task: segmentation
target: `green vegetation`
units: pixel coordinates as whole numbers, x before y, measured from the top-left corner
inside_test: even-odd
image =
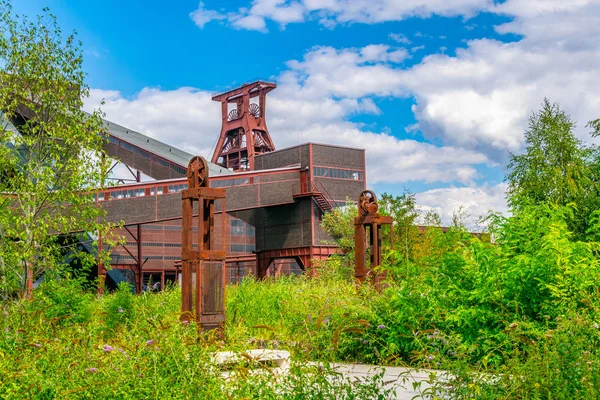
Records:
[[[227,341],[223,342],[210,333],[198,338],[196,324],[184,325],[179,321],[180,291],[174,288],[158,294],[132,295],[126,284],[116,293],[100,297],[83,292],[76,279],[49,280],[29,299],[5,304],[0,319],[0,399],[21,399],[25,397],[35,399],[71,398],[86,399],[141,399],[146,398],[175,399],[231,399],[250,398],[273,399],[288,398],[357,399],[374,398],[377,392],[385,394],[381,375],[362,382],[350,382],[331,369],[328,364],[320,365],[294,362],[286,375],[268,367],[262,369],[250,362],[233,365],[226,369],[218,367],[211,358],[211,352],[227,349],[246,349],[252,346],[249,335],[240,335],[243,324],[231,322],[228,328]],[[261,290],[255,282],[246,282],[243,289]],[[290,288],[292,282],[282,281],[280,288]]]
[[[13,17],[9,3],[0,0],[0,263],[0,298],[6,298],[25,289],[27,279],[31,283],[45,271],[55,269],[63,264],[66,253],[69,258],[78,257],[84,265],[97,261],[95,257],[87,257],[77,247],[78,241],[59,235],[71,232],[89,232],[94,235],[108,227],[98,222],[103,211],[94,205],[94,189],[103,187],[107,173],[109,159],[103,157],[102,122],[99,111],[91,115],[81,110],[83,98],[87,97],[88,91],[81,68],[82,60],[81,44],[72,35],[64,39],[54,17],[46,11],[34,21]]]
[[[317,277],[293,277],[261,282],[249,279],[227,289],[228,316],[225,342],[207,333],[198,340],[194,324],[187,326],[179,323],[180,291],[174,288],[162,293],[133,296],[126,286],[114,294],[99,297],[86,293],[75,279],[49,279],[31,299],[5,303],[0,324],[0,398],[20,398],[24,392],[35,398],[189,398],[243,398],[313,397],[368,398],[382,388],[381,376],[360,384],[326,379],[331,370],[311,367],[309,361],[349,361],[450,371],[451,380],[440,380],[427,393],[456,398],[597,398],[600,385],[600,304],[598,294],[600,275],[599,242],[577,240],[567,227],[573,212],[567,207],[543,205],[524,208],[507,217],[494,216],[489,227],[495,242],[483,241],[457,225],[444,232],[436,227],[428,229],[420,248],[423,254],[418,263],[408,263],[399,256],[391,267],[394,278],[380,295],[369,286],[356,286],[338,258],[320,266]],[[273,371],[252,375],[249,364],[232,367],[226,380],[210,359],[210,352],[222,350],[241,350],[258,347],[273,347],[290,350],[297,361],[289,375],[274,375]],[[596,232],[600,227],[597,221],[591,224]]]
[[[600,153],[598,147],[585,145],[573,135],[574,124],[559,106],[546,100],[530,120],[524,154],[511,156],[508,176],[510,216],[488,215],[486,234],[471,235],[457,216],[449,229],[441,230],[438,216],[420,213],[413,194],[381,195],[381,211],[393,216],[395,243],[384,243],[388,286],[379,294],[368,285],[355,285],[352,272],[353,258],[352,219],[357,211],[353,204],[325,215],[324,226],[346,253],[319,266],[313,275],[259,282],[249,278],[227,290],[228,315],[225,341],[210,333],[198,336],[196,325],[179,323],[180,293],[176,287],[162,293],[133,296],[127,284],[108,296],[93,295],[84,279],[70,275],[63,266],[65,249],[78,244],[55,234],[74,231],[95,232],[107,228],[98,222],[102,214],[84,194],[102,186],[107,169],[102,157],[99,113],[90,116],[81,112],[81,98],[87,94],[81,70],[81,49],[72,36],[64,41],[53,17],[46,13],[34,23],[15,23],[8,3],[0,1],[0,108],[2,112],[0,127],[0,291],[3,300],[0,318],[0,399],[96,398],[273,398],[381,398],[387,395],[381,375],[360,383],[345,380],[328,366],[334,360],[445,370],[450,373],[423,394],[445,398],[600,398]],[[272,368],[257,369],[250,361],[225,368],[216,365],[210,355],[219,350],[243,350],[255,347],[274,347],[291,350],[295,360],[288,374],[281,374]],[[10,297],[43,270],[47,279],[30,298],[11,301]],[[598,136],[600,121],[588,123]],[[17,109],[29,118],[18,118]]]

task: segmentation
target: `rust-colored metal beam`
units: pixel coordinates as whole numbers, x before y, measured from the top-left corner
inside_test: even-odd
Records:
[[[221,335],[224,335],[225,309],[226,255],[227,220],[223,214],[221,218],[221,247],[217,246],[215,230],[215,201],[222,201],[222,209],[225,209],[225,189],[208,188],[208,164],[203,157],[194,157],[189,163],[187,172],[188,184],[188,189],[182,191],[182,253],[181,257],[182,277],[182,297],[181,320],[189,322],[194,315],[200,330],[218,329]],[[196,200],[198,204],[198,250],[193,250],[193,204]]]
[[[381,288],[381,283],[385,278],[385,274],[375,268],[381,266],[382,259],[381,250],[382,246],[381,233],[381,229],[383,225],[392,225],[393,221],[392,217],[388,216],[381,216],[378,212],[378,205],[375,193],[369,190],[364,190],[360,195],[358,199],[358,215],[355,219],[354,223],[355,239],[355,278],[362,283],[367,277],[371,276],[377,288]],[[367,266],[367,246],[369,247],[370,253],[370,262]]]
[[[222,116],[222,126],[219,138],[211,162],[236,171],[255,170],[254,159],[256,155],[274,151],[275,147],[266,126],[266,94],[276,88],[276,84],[262,81],[258,81],[212,97],[212,100],[221,102]],[[258,96],[258,103],[251,103],[250,99]],[[235,108],[229,110],[229,104],[233,104]]]

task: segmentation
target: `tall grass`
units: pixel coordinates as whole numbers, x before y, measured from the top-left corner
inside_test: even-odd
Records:
[[[228,325],[226,342],[210,334],[198,336],[195,324],[185,325],[179,322],[180,292],[177,287],[158,294],[131,295],[129,288],[123,287],[116,293],[99,297],[83,292],[76,280],[49,281],[29,300],[3,304],[0,325],[0,399],[42,399],[65,398],[98,399],[191,398],[200,399],[263,398],[268,399],[291,398],[373,398],[386,393],[380,376],[361,382],[353,382],[337,375],[329,368],[295,361],[287,374],[268,368],[260,368],[250,363],[235,365],[227,369],[227,375],[213,360],[211,354],[217,350],[248,349],[252,335],[238,335],[243,330],[238,326]],[[255,281],[244,285],[258,285]],[[258,369],[261,373],[251,372]]]

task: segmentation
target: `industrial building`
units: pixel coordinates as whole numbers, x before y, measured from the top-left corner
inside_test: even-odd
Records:
[[[227,279],[234,283],[247,274],[263,277],[272,274],[302,272],[315,259],[324,259],[338,251],[331,238],[320,228],[323,214],[344,203],[348,197],[355,198],[365,189],[365,150],[314,143],[308,143],[277,150],[266,125],[266,94],[277,87],[274,83],[258,81],[213,96],[213,100],[222,102],[222,128],[209,166],[211,187],[225,188],[227,197],[225,215],[227,219]],[[151,282],[161,287],[178,278],[178,266],[181,255],[181,190],[187,188],[186,167],[193,155],[107,120],[105,124],[108,140],[104,146],[108,155],[128,166],[136,182],[115,186],[98,194],[97,203],[107,211],[106,220],[125,224],[117,233],[125,237],[126,243],[111,249],[111,267],[98,265],[98,274],[116,282],[123,279],[134,281],[139,291]],[[141,183],[142,173],[155,180]],[[222,210],[218,210],[217,218],[223,218]]]

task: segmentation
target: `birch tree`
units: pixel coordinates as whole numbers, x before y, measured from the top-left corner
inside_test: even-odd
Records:
[[[103,151],[102,119],[99,111],[89,114],[82,111],[82,100],[90,94],[84,81],[85,75],[82,69],[82,45],[73,34],[64,37],[55,18],[46,8],[36,19],[30,21],[13,13],[9,1],[0,1],[0,292],[5,296],[30,287],[32,282],[46,270],[60,268],[67,245],[77,252],[76,241],[66,245],[59,235],[74,232],[97,232],[103,229],[102,212],[95,202],[95,190],[102,188],[107,169]]]

